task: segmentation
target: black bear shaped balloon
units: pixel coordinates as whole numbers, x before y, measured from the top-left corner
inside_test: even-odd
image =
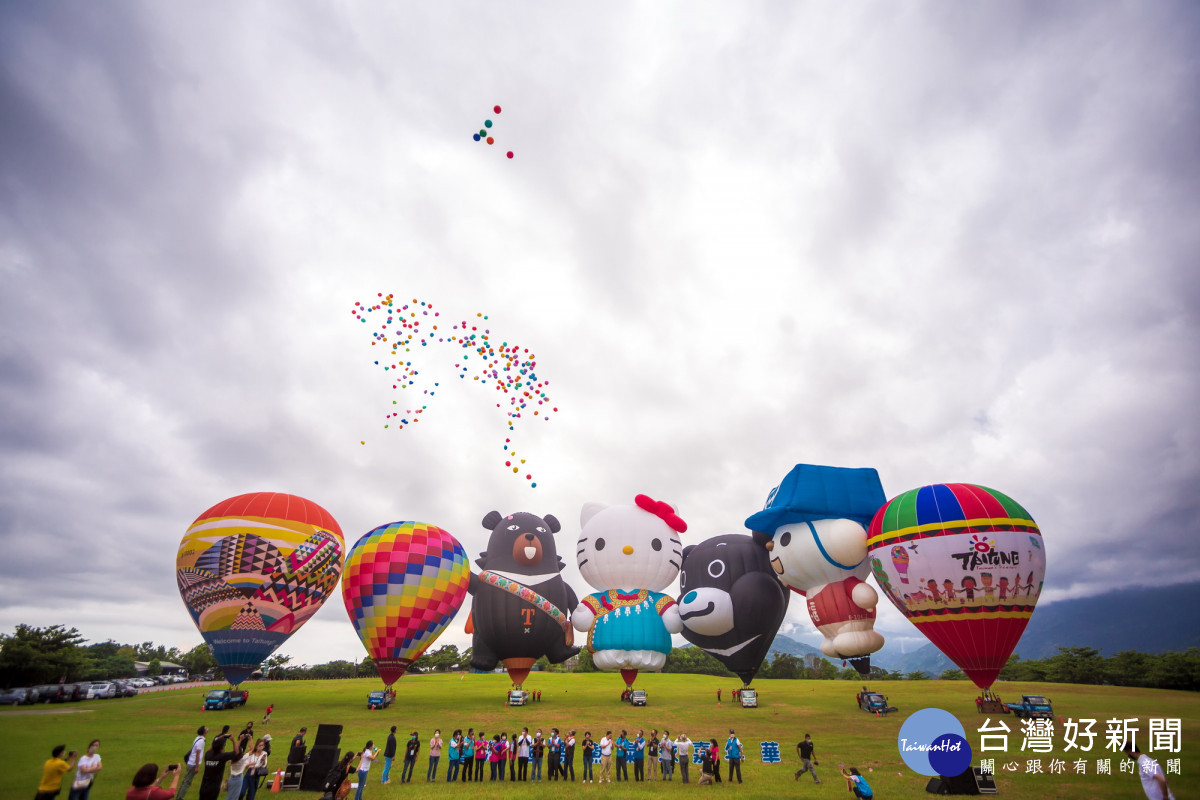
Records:
[[[476,562],[483,572],[471,575],[469,590],[474,599],[467,631],[473,634],[471,668],[489,671],[502,661],[516,685],[520,686],[537,659],[545,655],[551,663],[561,663],[580,652],[574,645],[570,617],[578,603],[576,594],[560,575],[564,565],[556,550],[554,535],[562,526],[552,514],[542,518],[530,513],[520,512],[505,516],[493,510],[484,517],[483,526],[492,531],[487,548]]]
[[[778,581],[770,564],[767,552],[748,535],[733,534],[714,537],[684,549],[680,585],[679,609],[684,628],[682,634],[687,641],[713,655],[746,684],[750,683],[768,652],[787,610],[790,597],[787,589]]]

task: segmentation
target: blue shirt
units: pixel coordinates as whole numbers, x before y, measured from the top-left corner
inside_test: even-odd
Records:
[[[643,737],[639,737],[634,744],[635,744],[635,748],[633,752],[633,759],[639,761],[644,760],[644,753],[645,741]]]

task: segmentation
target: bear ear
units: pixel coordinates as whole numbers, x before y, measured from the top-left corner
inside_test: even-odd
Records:
[[[603,504],[595,502],[586,502],[582,508],[581,513],[581,527],[586,526],[591,519],[599,512],[607,507]]]
[[[682,559],[685,560],[687,559],[689,553],[695,549],[696,545],[689,545],[684,547],[682,553]]]
[[[483,551],[480,556],[476,561],[477,566],[481,569],[486,569],[486,565],[487,553]]]
[[[543,518],[552,533],[558,533],[561,529],[561,525],[557,518],[552,515],[547,514]]]
[[[482,524],[485,529],[494,530],[501,520],[503,516],[497,511],[493,510],[486,515],[483,519]]]

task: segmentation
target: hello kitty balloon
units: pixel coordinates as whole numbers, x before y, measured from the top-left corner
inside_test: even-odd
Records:
[[[671,649],[671,634],[683,631],[678,608],[671,596],[663,593],[677,578],[682,560],[682,546],[678,535],[688,528],[670,505],[638,494],[633,505],[606,506],[598,503],[586,503],[581,512],[581,532],[576,553],[581,576],[598,591],[583,598],[571,617],[575,629],[588,632],[587,647],[598,670],[620,670],[630,686],[639,669],[661,670]]]

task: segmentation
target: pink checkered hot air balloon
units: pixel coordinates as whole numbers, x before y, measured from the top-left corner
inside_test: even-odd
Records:
[[[343,571],[342,590],[347,612],[385,684],[389,686],[401,678],[406,670],[437,638],[453,619],[465,598],[470,578],[469,564],[461,544],[445,530],[427,523],[404,521],[379,526],[359,539],[350,551]]]

